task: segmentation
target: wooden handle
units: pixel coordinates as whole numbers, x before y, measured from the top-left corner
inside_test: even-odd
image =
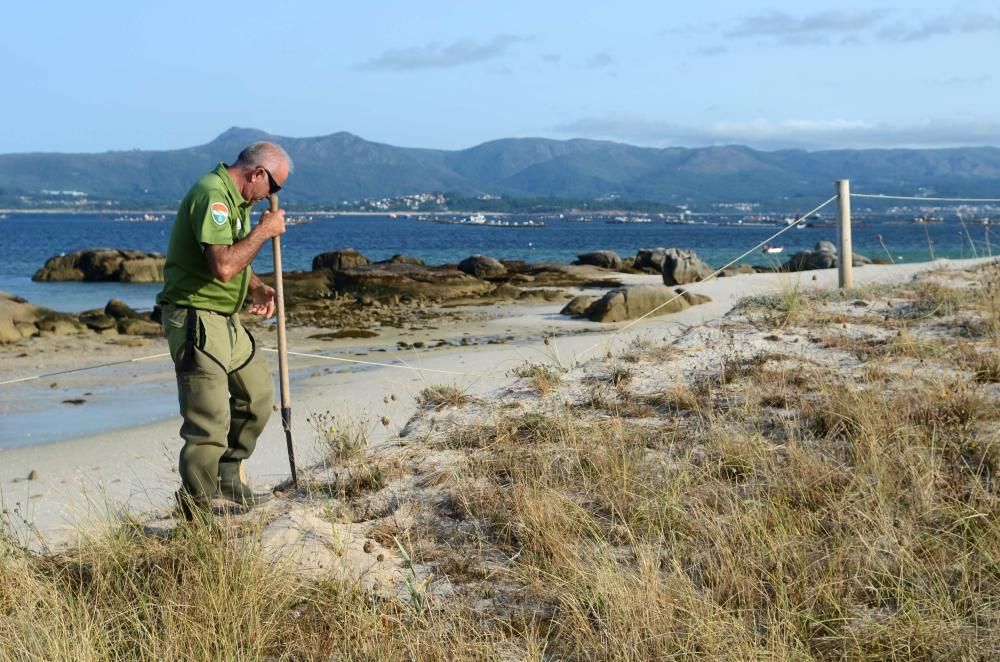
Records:
[[[280,386],[280,391],[282,408],[290,408],[291,402],[287,362],[287,346],[285,326],[285,312],[283,290],[283,280],[281,254],[280,237],[276,236],[272,238],[276,302]],[[269,198],[270,212],[276,212],[279,208],[279,202],[277,194],[271,194]]]

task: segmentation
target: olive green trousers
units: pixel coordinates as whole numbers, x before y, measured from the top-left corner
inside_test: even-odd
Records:
[[[210,499],[218,494],[219,462],[239,462],[250,457],[273,409],[274,403],[274,387],[269,368],[256,350],[254,340],[240,322],[238,315],[228,315],[166,304],[162,309],[162,325],[175,366],[180,411],[183,421],[179,435],[185,440],[179,458],[179,471],[183,488],[195,499]]]

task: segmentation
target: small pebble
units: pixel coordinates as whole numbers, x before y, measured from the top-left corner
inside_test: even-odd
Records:
[[[37,480],[38,478],[38,474],[36,470],[31,470],[27,476],[27,480]]]
[[[383,416],[381,420],[381,422],[383,426],[387,426],[389,425],[390,421],[389,417],[385,416]]]
[[[363,551],[368,554],[370,554],[372,550],[373,546],[372,545],[372,541],[368,540],[364,543],[363,547]]]

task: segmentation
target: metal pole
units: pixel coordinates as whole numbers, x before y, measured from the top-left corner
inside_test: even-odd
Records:
[[[293,486],[297,488],[297,475],[291,431],[291,403],[287,359],[287,346],[285,324],[285,317],[280,237],[275,235],[272,240],[276,299],[279,370],[282,424],[285,433],[287,450]],[[270,211],[275,213],[280,208],[277,194],[272,194],[269,199]]]
[[[835,181],[835,188],[838,199],[837,209],[838,227],[838,273],[839,287],[844,290],[853,287],[853,256],[851,230],[851,220],[850,189],[849,180],[845,179]]]

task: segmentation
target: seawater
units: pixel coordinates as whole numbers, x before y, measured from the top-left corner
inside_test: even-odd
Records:
[[[342,215],[314,217],[313,222],[291,225],[281,240],[284,270],[309,270],[314,255],[339,248],[354,248],[372,260],[382,260],[398,253],[422,259],[429,264],[455,263],[475,253],[534,262],[570,263],[581,252],[607,249],[627,258],[639,249],[659,246],[691,249],[712,266],[721,266],[776,232],[780,227],[724,225],[735,218],[710,217],[705,224],[688,225],[657,222],[634,224],[609,224],[598,218],[586,223],[547,219],[544,228],[489,227],[421,222],[414,218]],[[10,213],[0,221],[0,290],[17,294],[38,305],[71,312],[103,307],[110,298],[118,298],[138,309],[150,309],[160,285],[104,283],[34,283],[30,277],[52,256],[92,247],[126,248],[165,253],[173,220],[158,222],[118,222],[103,214],[42,214]],[[936,257],[959,258],[973,256],[968,235],[958,221],[921,225],[900,218],[874,217],[858,220],[852,231],[855,251],[873,258],[887,258],[887,252],[896,261],[913,262],[929,260],[926,230],[932,240]],[[837,241],[834,227],[792,228],[776,241],[785,251],[777,256],[754,254],[743,261],[753,264],[777,264],[798,250],[811,249],[819,240]],[[273,271],[271,249],[266,244],[253,266],[259,272]],[[967,227],[980,255],[986,252],[986,229],[982,226]],[[990,226],[992,242],[1000,249],[1000,227]],[[880,234],[887,249],[878,241]]]

